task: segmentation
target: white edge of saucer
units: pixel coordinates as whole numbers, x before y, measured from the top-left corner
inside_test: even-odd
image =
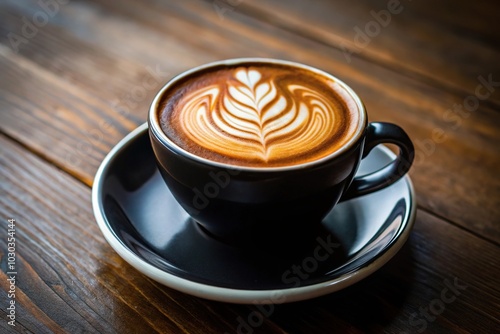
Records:
[[[126,136],[110,151],[101,164],[94,179],[94,185],[92,189],[92,196],[93,212],[99,227],[105,238],[112,248],[127,262],[145,275],[166,286],[188,294],[207,299],[224,302],[243,304],[278,304],[299,301],[317,297],[341,290],[365,278],[380,268],[392,258],[401,248],[408,238],[415,220],[416,208],[414,188],[408,174],[404,178],[409,186],[410,194],[410,212],[403,230],[394,243],[379,257],[367,265],[357,270],[326,282],[300,287],[281,289],[259,290],[247,290],[235,289],[213,286],[184,279],[163,271],[143,261],[121,243],[110,229],[102,213],[100,195],[102,184],[102,178],[109,163],[121,149],[125,147],[130,141],[148,128],[145,122]],[[379,146],[388,156],[395,157],[394,153],[384,146]]]

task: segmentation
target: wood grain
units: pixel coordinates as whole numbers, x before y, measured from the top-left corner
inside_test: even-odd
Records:
[[[355,44],[353,27],[363,27],[374,18],[370,12],[386,9],[388,1],[332,2],[322,0],[281,2],[273,0],[239,1],[226,0],[146,1],[58,1],[57,11],[24,43],[15,48],[9,36],[26,34],[26,21],[41,13],[40,1],[34,0],[0,1],[0,219],[16,218],[18,279],[16,289],[17,321],[15,329],[0,320],[0,332],[69,333],[244,333],[241,323],[253,316],[264,321],[253,333],[382,333],[494,333],[500,326],[500,293],[498,277],[500,264],[500,182],[497,171],[500,164],[500,91],[495,82],[474,111],[466,112],[466,103],[474,100],[480,77],[500,82],[498,5],[492,0],[481,0],[474,3],[446,0],[439,2],[400,0],[405,8],[364,47]],[[417,222],[408,242],[393,260],[369,278],[340,292],[305,302],[270,306],[266,317],[254,306],[212,302],[180,293],[150,280],[123,261],[104,241],[91,211],[90,187],[96,170],[106,153],[128,132],[145,121],[149,104],[156,91],[173,75],[208,61],[245,56],[273,57],[297,61],[316,66],[338,76],[357,91],[367,107],[371,120],[395,122],[405,128],[416,144],[416,162],[410,174],[416,188],[418,204]],[[6,229],[2,224],[0,240],[0,315],[5,319],[8,299]],[[448,285],[456,279],[461,286],[452,302],[444,302],[442,298],[452,296]]]
[[[246,319],[258,309],[254,306],[234,305],[207,301],[171,290],[147,278],[128,265],[105,243],[91,212],[90,189],[1,136],[0,145],[4,153],[0,158],[0,173],[3,180],[0,213],[2,217],[12,217],[16,219],[18,282],[17,297],[20,305],[17,330],[25,329],[37,333],[64,332],[73,333],[92,332],[111,333],[168,332],[205,333],[236,332],[239,325],[238,318]],[[335,328],[345,332],[418,330],[422,325],[409,324],[411,315],[416,312],[420,321],[419,307],[427,307],[446,287],[445,280],[452,281],[458,277],[460,284],[467,286],[436,320],[426,323],[430,331],[447,331],[457,329],[478,333],[486,333],[499,326],[498,311],[490,313],[500,301],[496,275],[500,260],[500,250],[492,244],[419,210],[416,226],[408,243],[396,257],[372,277],[341,292],[310,301],[283,305],[268,306],[271,313],[258,328],[258,332],[298,332],[321,333]],[[0,272],[0,300],[4,303],[6,299],[6,274]],[[6,240],[1,238],[0,257],[5,258]]]
[[[414,139],[417,149],[416,163],[411,173],[416,185],[419,205],[488,239],[500,242],[500,232],[496,223],[500,218],[500,184],[495,168],[500,161],[500,135],[496,128],[500,118],[496,111],[481,103],[477,110],[461,116],[452,111],[455,105],[463,105],[465,97],[421,82],[361,59],[348,64],[339,50],[304,38],[249,17],[236,10],[221,20],[211,5],[203,2],[189,1],[181,5],[169,3],[153,3],[149,6],[141,6],[134,2],[124,2],[128,6],[116,6],[108,2],[72,5],[61,8],[61,15],[68,15],[69,24],[63,33],[50,25],[17,55],[6,46],[0,48],[2,67],[7,69],[2,75],[3,111],[0,122],[5,132],[41,154],[60,167],[90,184],[98,164],[110,147],[131,129],[145,120],[149,103],[155,90],[149,89],[141,100],[128,98],[134,88],[129,83],[135,76],[147,75],[147,67],[160,66],[162,72],[176,73],[180,69],[216,59],[249,55],[282,57],[315,65],[339,76],[355,89],[364,100],[372,120],[390,121],[402,125]],[[185,41],[184,30],[196,35],[205,35],[220,47],[208,50],[203,40]],[[74,54],[83,49],[87,61],[81,63],[79,58],[63,57],[66,64],[54,73],[54,63],[64,55]],[[179,61],[174,65],[163,61],[168,47],[175,44]],[[103,74],[95,78],[86,74],[96,72],[93,64],[113,78],[103,90]],[[9,29],[22,29],[22,22],[9,18]],[[129,39],[141,44],[141,48],[127,53]],[[116,62],[126,64],[126,72],[107,65]],[[25,8],[11,8],[20,15],[29,15]],[[125,35],[121,32],[130,30],[130,22],[136,22],[135,31]],[[187,53],[193,54],[194,59],[181,57]],[[34,92],[26,103],[27,91]],[[166,44],[157,43],[163,35]],[[85,15],[78,17],[77,11],[85,11]],[[84,34],[78,31],[83,26],[87,27]],[[151,40],[138,37],[152,35]],[[72,77],[86,79],[73,82]],[[101,16],[114,18],[102,21]],[[141,65],[141,60],[153,62]],[[116,95],[123,98],[116,103]],[[483,210],[474,210],[480,204]],[[34,78],[28,82],[24,78],[29,77]],[[52,147],[48,153],[44,147]]]

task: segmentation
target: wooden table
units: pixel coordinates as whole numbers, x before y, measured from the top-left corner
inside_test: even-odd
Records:
[[[308,301],[274,306],[271,316],[263,316],[253,332],[352,333],[371,332],[406,333],[491,333],[500,331],[500,126],[500,8],[497,1],[430,1],[426,0],[334,1],[221,0],[201,1],[8,0],[0,2],[0,171],[1,175],[0,284],[0,332],[66,333],[151,333],[158,332],[221,333],[250,332],[239,325],[258,309],[252,305],[235,305],[199,299],[167,288],[144,276],[121,259],[105,241],[95,221],[90,198],[93,177],[104,156],[125,135],[146,120],[148,107],[156,91],[172,76],[197,65],[224,58],[259,56],[287,59],[313,65],[337,75],[355,89],[365,101],[371,120],[395,122],[405,128],[416,144],[417,156],[410,174],[416,189],[418,204],[416,223],[410,238],[398,255],[372,276],[340,292]],[[15,237],[15,299],[10,282],[9,235]],[[15,301],[15,327],[9,325],[9,318],[11,301]],[[9,219],[16,219],[13,228],[9,233]]]

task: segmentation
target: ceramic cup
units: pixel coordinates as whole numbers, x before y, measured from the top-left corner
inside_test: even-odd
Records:
[[[215,237],[232,242],[243,243],[249,240],[254,243],[263,239],[270,240],[284,236],[305,236],[317,227],[321,221],[338,202],[371,193],[390,185],[402,177],[410,168],[414,155],[414,147],[407,134],[398,126],[390,123],[368,122],[365,107],[356,93],[343,82],[330,74],[302,64],[270,59],[247,58],[227,60],[200,66],[171,79],[156,95],[151,105],[148,120],[150,137],[159,170],[169,189],[179,203],[202,228]],[[363,123],[351,140],[339,150],[324,158],[299,165],[272,168],[240,167],[213,161],[200,157],[176,145],[162,130],[159,120],[159,104],[162,96],[182,80],[213,67],[241,65],[257,62],[295,66],[330,78],[343,87],[356,103]],[[366,176],[354,177],[360,162],[377,144],[388,143],[397,145],[400,150],[397,158],[384,168]]]

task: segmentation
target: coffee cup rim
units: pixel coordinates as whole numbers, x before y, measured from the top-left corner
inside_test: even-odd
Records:
[[[192,160],[205,164],[220,168],[245,171],[260,172],[273,172],[298,170],[315,166],[336,158],[349,151],[359,140],[362,136],[366,127],[367,121],[366,109],[360,98],[352,88],[332,74],[314,67],[296,62],[271,58],[249,57],[244,58],[235,58],[216,61],[204,64],[183,72],[170,79],[156,94],[150,106],[148,117],[149,129],[162,144],[177,153]],[[171,87],[184,78],[194,73],[222,65],[232,66],[243,63],[256,63],[281,64],[306,70],[326,77],[332,80],[348,93],[355,103],[358,109],[359,113],[358,123],[354,135],[339,149],[319,159],[299,164],[287,166],[277,166],[264,167],[244,166],[214,161],[194,154],[184,149],[171,140],[162,130],[159,122],[158,105],[166,91]]]

